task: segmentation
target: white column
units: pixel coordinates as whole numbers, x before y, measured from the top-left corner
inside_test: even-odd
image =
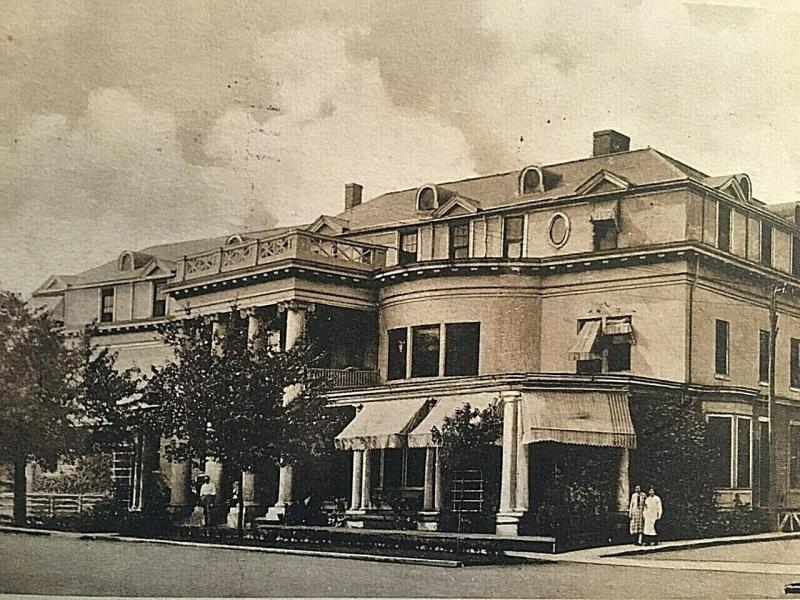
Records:
[[[351,491],[351,497],[350,510],[359,510],[361,506],[362,476],[363,465],[365,450],[353,450],[352,486]]]
[[[215,503],[218,505],[225,500],[227,496],[224,492],[223,488],[224,474],[224,467],[222,463],[213,458],[206,458],[204,469],[205,473],[209,476],[211,482],[216,488],[217,493]],[[212,352],[221,353],[221,340],[224,336],[227,328],[227,323],[222,320],[222,315],[217,314],[212,316]]]
[[[435,498],[435,447],[426,447],[423,501],[422,511],[430,512],[434,510]]]
[[[371,491],[370,487],[371,481],[371,474],[372,462],[374,451],[366,449],[363,454],[363,464],[361,482],[361,510],[368,510],[372,508],[371,497]]]
[[[189,508],[192,504],[191,489],[191,461],[187,460],[173,461],[170,466],[170,502],[169,507],[171,512],[182,512]]]
[[[518,512],[526,512],[529,507],[529,447],[522,443],[523,428],[522,413],[522,401],[515,402],[517,410],[517,450],[516,473],[516,487],[515,510]]]
[[[262,321],[255,309],[251,309],[247,311],[248,325],[248,344],[252,349],[256,349],[256,346],[262,344],[263,340],[258,337],[261,332]]]
[[[629,463],[630,457],[628,448],[620,448],[620,458],[618,468],[618,510],[621,512],[627,512],[629,508],[630,497],[629,476]]]
[[[503,405],[503,425],[502,456],[500,512],[505,513],[514,511],[516,502],[517,467],[517,418],[518,414],[517,403],[519,396],[519,392],[503,392],[501,396]]]
[[[439,448],[435,448],[435,468],[434,491],[434,511],[441,513],[444,507],[443,486],[443,477],[441,456],[441,452]]]

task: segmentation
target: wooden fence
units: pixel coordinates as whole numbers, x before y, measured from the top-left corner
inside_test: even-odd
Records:
[[[87,511],[101,500],[105,499],[107,496],[103,494],[66,494],[44,493],[28,493],[27,498],[27,511],[29,516],[51,517],[56,516],[76,515]],[[0,515],[13,516],[13,492],[0,493]]]

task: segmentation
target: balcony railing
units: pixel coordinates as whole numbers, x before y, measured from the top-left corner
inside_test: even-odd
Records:
[[[374,370],[329,369],[310,369],[310,374],[314,376],[327,378],[330,383],[332,389],[342,389],[368,387],[378,386],[378,372]]]
[[[255,267],[288,259],[303,259],[334,266],[341,266],[364,271],[372,271],[384,267],[386,263],[386,248],[366,243],[344,240],[303,231],[291,231],[278,236],[257,240],[250,240],[237,245],[224,246],[212,251],[184,257],[178,264],[177,281],[186,281]]]

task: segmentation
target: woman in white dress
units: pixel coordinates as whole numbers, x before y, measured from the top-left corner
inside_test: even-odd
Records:
[[[657,532],[655,528],[656,521],[660,519],[662,515],[662,503],[660,498],[655,494],[655,490],[651,487],[648,492],[647,496],[644,501],[643,518],[644,516],[644,532],[645,540],[644,545],[657,545]]]

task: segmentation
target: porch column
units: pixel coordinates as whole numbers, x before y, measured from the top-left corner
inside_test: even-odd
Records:
[[[422,510],[426,512],[434,511],[435,501],[435,457],[436,449],[430,446],[426,448],[423,501],[423,505]]]
[[[188,512],[192,505],[191,484],[191,461],[187,460],[175,461],[170,464],[170,501],[169,508],[170,512],[179,514]]]
[[[517,411],[517,436],[516,487],[515,510],[518,512],[527,512],[529,507],[529,447],[522,443],[523,426],[522,423],[522,401],[515,402]]]
[[[435,468],[434,491],[434,511],[441,513],[445,504],[443,494],[443,477],[441,457],[441,452],[439,448],[435,448]]]
[[[621,512],[627,512],[629,507],[630,499],[629,474],[629,466],[630,456],[628,448],[620,448],[621,453],[618,468],[618,510]]]
[[[363,453],[363,464],[361,482],[361,501],[360,510],[368,510],[372,508],[371,497],[371,491],[370,487],[371,481],[371,473],[373,452],[366,448]]]
[[[362,474],[365,450],[353,450],[353,461],[352,476],[351,497],[350,510],[352,511],[360,509],[362,501],[361,499],[362,483]]]
[[[215,504],[218,506],[228,498],[223,488],[224,478],[224,464],[213,458],[206,458],[204,468],[205,474],[209,477],[210,481],[216,488],[216,492]],[[223,319],[223,315],[216,314],[212,316],[212,352],[221,353],[221,340],[224,336],[227,328],[227,324]]]
[[[314,312],[315,304],[299,301],[289,301],[278,304],[279,311],[287,313],[285,350],[290,350],[303,335],[306,327],[308,313]],[[280,468],[279,474],[278,497],[275,505],[269,508],[266,518],[270,521],[278,521],[285,512],[286,505],[293,500],[293,465],[287,465]],[[289,386],[284,392],[283,405],[287,405],[297,393],[296,386]]]
[[[506,391],[501,393],[501,398],[503,409],[502,469],[501,474],[500,506],[496,521],[496,534],[501,535],[517,535],[520,517],[525,508],[517,509],[519,476],[518,471],[520,459],[519,454],[519,406],[521,398],[521,392],[515,391]],[[522,465],[527,472],[527,457],[525,457]],[[523,490],[527,492],[527,480]]]

